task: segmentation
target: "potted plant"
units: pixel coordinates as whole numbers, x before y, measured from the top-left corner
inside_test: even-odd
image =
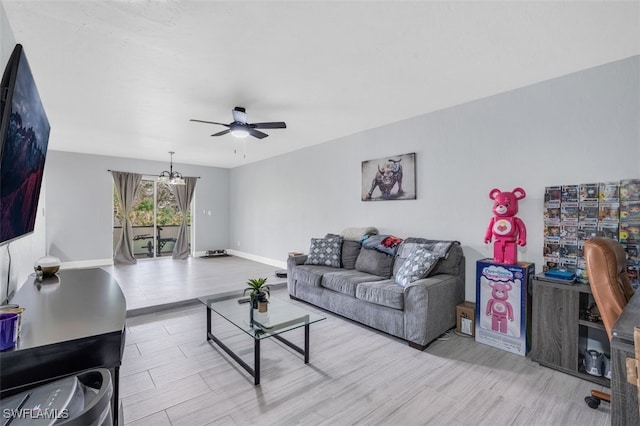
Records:
[[[267,278],[256,278],[254,279],[249,279],[247,282],[248,287],[244,291],[245,296],[247,292],[249,292],[252,306],[252,309],[259,309],[260,312],[264,312],[267,310],[268,296],[270,296],[270,289],[266,284]]]

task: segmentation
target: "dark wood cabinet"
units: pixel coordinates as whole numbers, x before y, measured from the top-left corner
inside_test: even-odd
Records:
[[[609,387],[611,381],[604,377],[587,374],[583,365],[584,354],[586,350],[593,349],[610,355],[608,338],[601,322],[591,321],[585,318],[585,314],[593,302],[590,287],[581,283],[572,285],[546,281],[536,276],[533,281],[532,292],[532,342],[531,359],[539,364]]]
[[[22,331],[15,347],[0,353],[0,398],[52,380],[97,368],[106,368],[110,370],[113,381],[113,418],[116,425],[119,418],[119,373],[125,342],[126,301],[118,284],[110,274],[100,269],[61,270],[57,276],[39,283],[32,274],[10,302],[24,307]]]

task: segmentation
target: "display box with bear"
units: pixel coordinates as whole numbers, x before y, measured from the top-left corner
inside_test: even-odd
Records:
[[[477,262],[476,313],[476,341],[482,343],[520,355],[526,355],[530,348],[530,342],[531,300],[529,292],[529,287],[533,278],[535,267],[533,263],[521,262],[516,265],[510,265],[494,262],[490,259],[484,259]]]

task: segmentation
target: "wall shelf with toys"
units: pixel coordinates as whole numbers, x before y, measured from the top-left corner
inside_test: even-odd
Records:
[[[545,188],[544,205],[544,241],[543,251],[544,255],[543,272],[553,269],[574,272],[579,283],[588,283],[585,260],[583,254],[584,242],[593,236],[600,235],[615,239],[621,242],[628,256],[627,270],[634,288],[640,288],[640,179],[627,179],[618,181],[551,186]]]

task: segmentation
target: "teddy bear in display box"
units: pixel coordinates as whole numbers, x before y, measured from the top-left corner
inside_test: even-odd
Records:
[[[524,222],[516,216],[518,212],[518,201],[526,197],[526,193],[522,188],[518,187],[510,192],[503,192],[495,188],[490,191],[489,198],[494,200],[493,212],[494,216],[490,221],[485,236],[485,243],[489,243],[494,242],[494,254],[493,258],[494,262],[515,265],[517,264],[517,246],[526,246],[526,228]]]

